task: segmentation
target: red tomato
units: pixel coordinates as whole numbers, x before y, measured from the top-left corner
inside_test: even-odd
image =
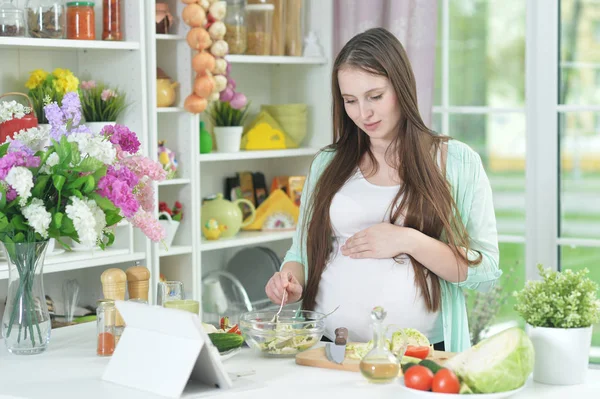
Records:
[[[423,366],[419,365],[416,365],[409,368],[404,375],[405,386],[409,388],[418,390],[427,391],[431,390],[433,380],[434,376],[431,370]]]
[[[435,375],[433,379],[432,386],[432,391],[439,393],[448,393],[455,394],[459,393],[460,387],[460,383],[456,375],[449,369],[444,368],[438,371]]]
[[[239,335],[243,335],[242,334],[237,324],[232,327],[232,328],[227,331],[227,333],[234,333]]]
[[[428,346],[408,346],[406,350],[405,356],[408,356],[417,358],[424,359],[428,356],[430,349]]]

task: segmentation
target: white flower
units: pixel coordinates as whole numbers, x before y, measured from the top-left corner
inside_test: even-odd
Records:
[[[8,173],[6,177],[5,181],[13,187],[17,193],[20,198],[19,204],[23,207],[26,204],[27,200],[31,195],[31,190],[34,186],[32,172],[28,169],[24,167],[13,167]]]
[[[17,140],[21,142],[25,145],[30,148],[35,152],[42,150],[46,147],[50,145],[49,128],[45,126],[43,127],[35,127],[21,130],[14,135],[12,140]]]
[[[65,210],[68,217],[72,220],[80,242],[82,245],[91,247],[95,246],[102,233],[102,231],[106,225],[104,213],[93,200],[83,200],[73,196],[70,198],[71,204],[67,205]]]
[[[58,155],[57,153],[53,153],[49,155],[46,161],[46,164],[50,167],[54,166],[58,164],[60,160]]]
[[[44,238],[48,238],[48,228],[51,222],[52,218],[51,214],[47,211],[42,200],[38,198],[33,198],[30,204],[22,209],[22,213],[25,218],[28,222],[31,227]]]
[[[0,103],[0,123],[8,120],[15,119],[13,118],[19,119],[31,112],[31,108],[23,105],[14,101],[4,101]]]
[[[93,135],[86,133],[73,133],[68,136],[68,141],[77,143],[83,159],[87,155],[99,160],[105,164],[111,164],[115,161],[116,155],[116,151],[112,143],[106,139],[103,135]]]

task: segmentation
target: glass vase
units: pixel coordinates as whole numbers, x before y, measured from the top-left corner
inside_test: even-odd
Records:
[[[2,322],[2,336],[9,352],[20,355],[37,354],[45,351],[50,341],[51,329],[51,321],[47,306],[43,284],[43,268],[48,240],[39,242],[13,243],[0,243],[8,264],[9,273],[7,299]]]

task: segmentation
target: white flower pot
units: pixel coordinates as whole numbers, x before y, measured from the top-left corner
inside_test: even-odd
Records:
[[[180,224],[180,222],[172,220],[170,215],[166,212],[160,212],[158,217],[165,216],[169,220],[159,220],[160,225],[164,228],[166,233],[165,237],[164,242],[167,248],[170,248],[175,236]]]
[[[114,122],[85,122],[84,125],[85,125],[94,133],[99,134],[103,128],[107,125],[113,126],[117,123],[113,121]]]
[[[243,132],[243,126],[229,126],[227,127],[214,127],[214,132],[216,140],[217,148],[217,152],[223,153],[240,152],[242,134]]]
[[[557,385],[572,385],[584,383],[589,367],[589,357],[592,338],[592,327],[584,328],[555,328],[533,327],[527,323],[526,330],[533,344],[535,352],[535,361],[533,375],[534,381],[546,384]]]

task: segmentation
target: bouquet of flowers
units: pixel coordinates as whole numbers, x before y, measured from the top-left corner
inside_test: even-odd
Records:
[[[79,80],[71,71],[66,69],[56,68],[51,74],[41,69],[34,70],[31,74],[25,85],[29,90],[28,94],[32,101],[34,106],[34,110],[40,124],[44,124],[49,123],[44,112],[44,107],[46,102],[46,98],[50,98],[50,102],[56,102],[60,104],[65,94],[71,92],[76,92],[79,85]]]
[[[15,119],[21,119],[27,114],[31,112],[30,108],[21,104],[16,101],[12,100],[13,101],[6,101],[0,102],[0,123],[10,120]]]
[[[137,136],[123,125],[107,126],[98,134],[94,134],[85,125],[81,125],[81,107],[78,92],[67,92],[62,99],[62,106],[50,101],[44,108],[45,116],[51,125],[50,129],[33,128],[21,131],[0,147],[0,240],[11,266],[8,297],[3,323],[3,334],[6,339],[14,331],[13,324],[19,322],[17,342],[31,339],[31,345],[44,340],[40,324],[43,320],[36,312],[44,298],[43,293],[34,294],[35,279],[39,277],[39,258],[43,257],[46,242],[52,237],[64,247],[69,248],[62,238],[67,237],[86,246],[99,246],[103,249],[114,242],[112,227],[125,218],[154,242],[164,239],[165,232],[153,214],[154,209],[152,181],[164,181],[165,173],[160,164],[138,153],[140,145]]]
[[[169,208],[168,204],[162,200],[159,204],[159,211],[160,213],[164,212],[168,214],[171,218],[171,220],[179,222],[183,219],[182,205],[179,201],[175,201],[173,208]],[[168,220],[166,216],[160,215],[158,220]]]
[[[112,122],[116,121],[118,117],[125,109],[128,105],[126,102],[126,95],[118,89],[112,89],[103,83],[98,83],[92,80],[88,81],[82,81],[79,89],[83,114],[86,122]]]

